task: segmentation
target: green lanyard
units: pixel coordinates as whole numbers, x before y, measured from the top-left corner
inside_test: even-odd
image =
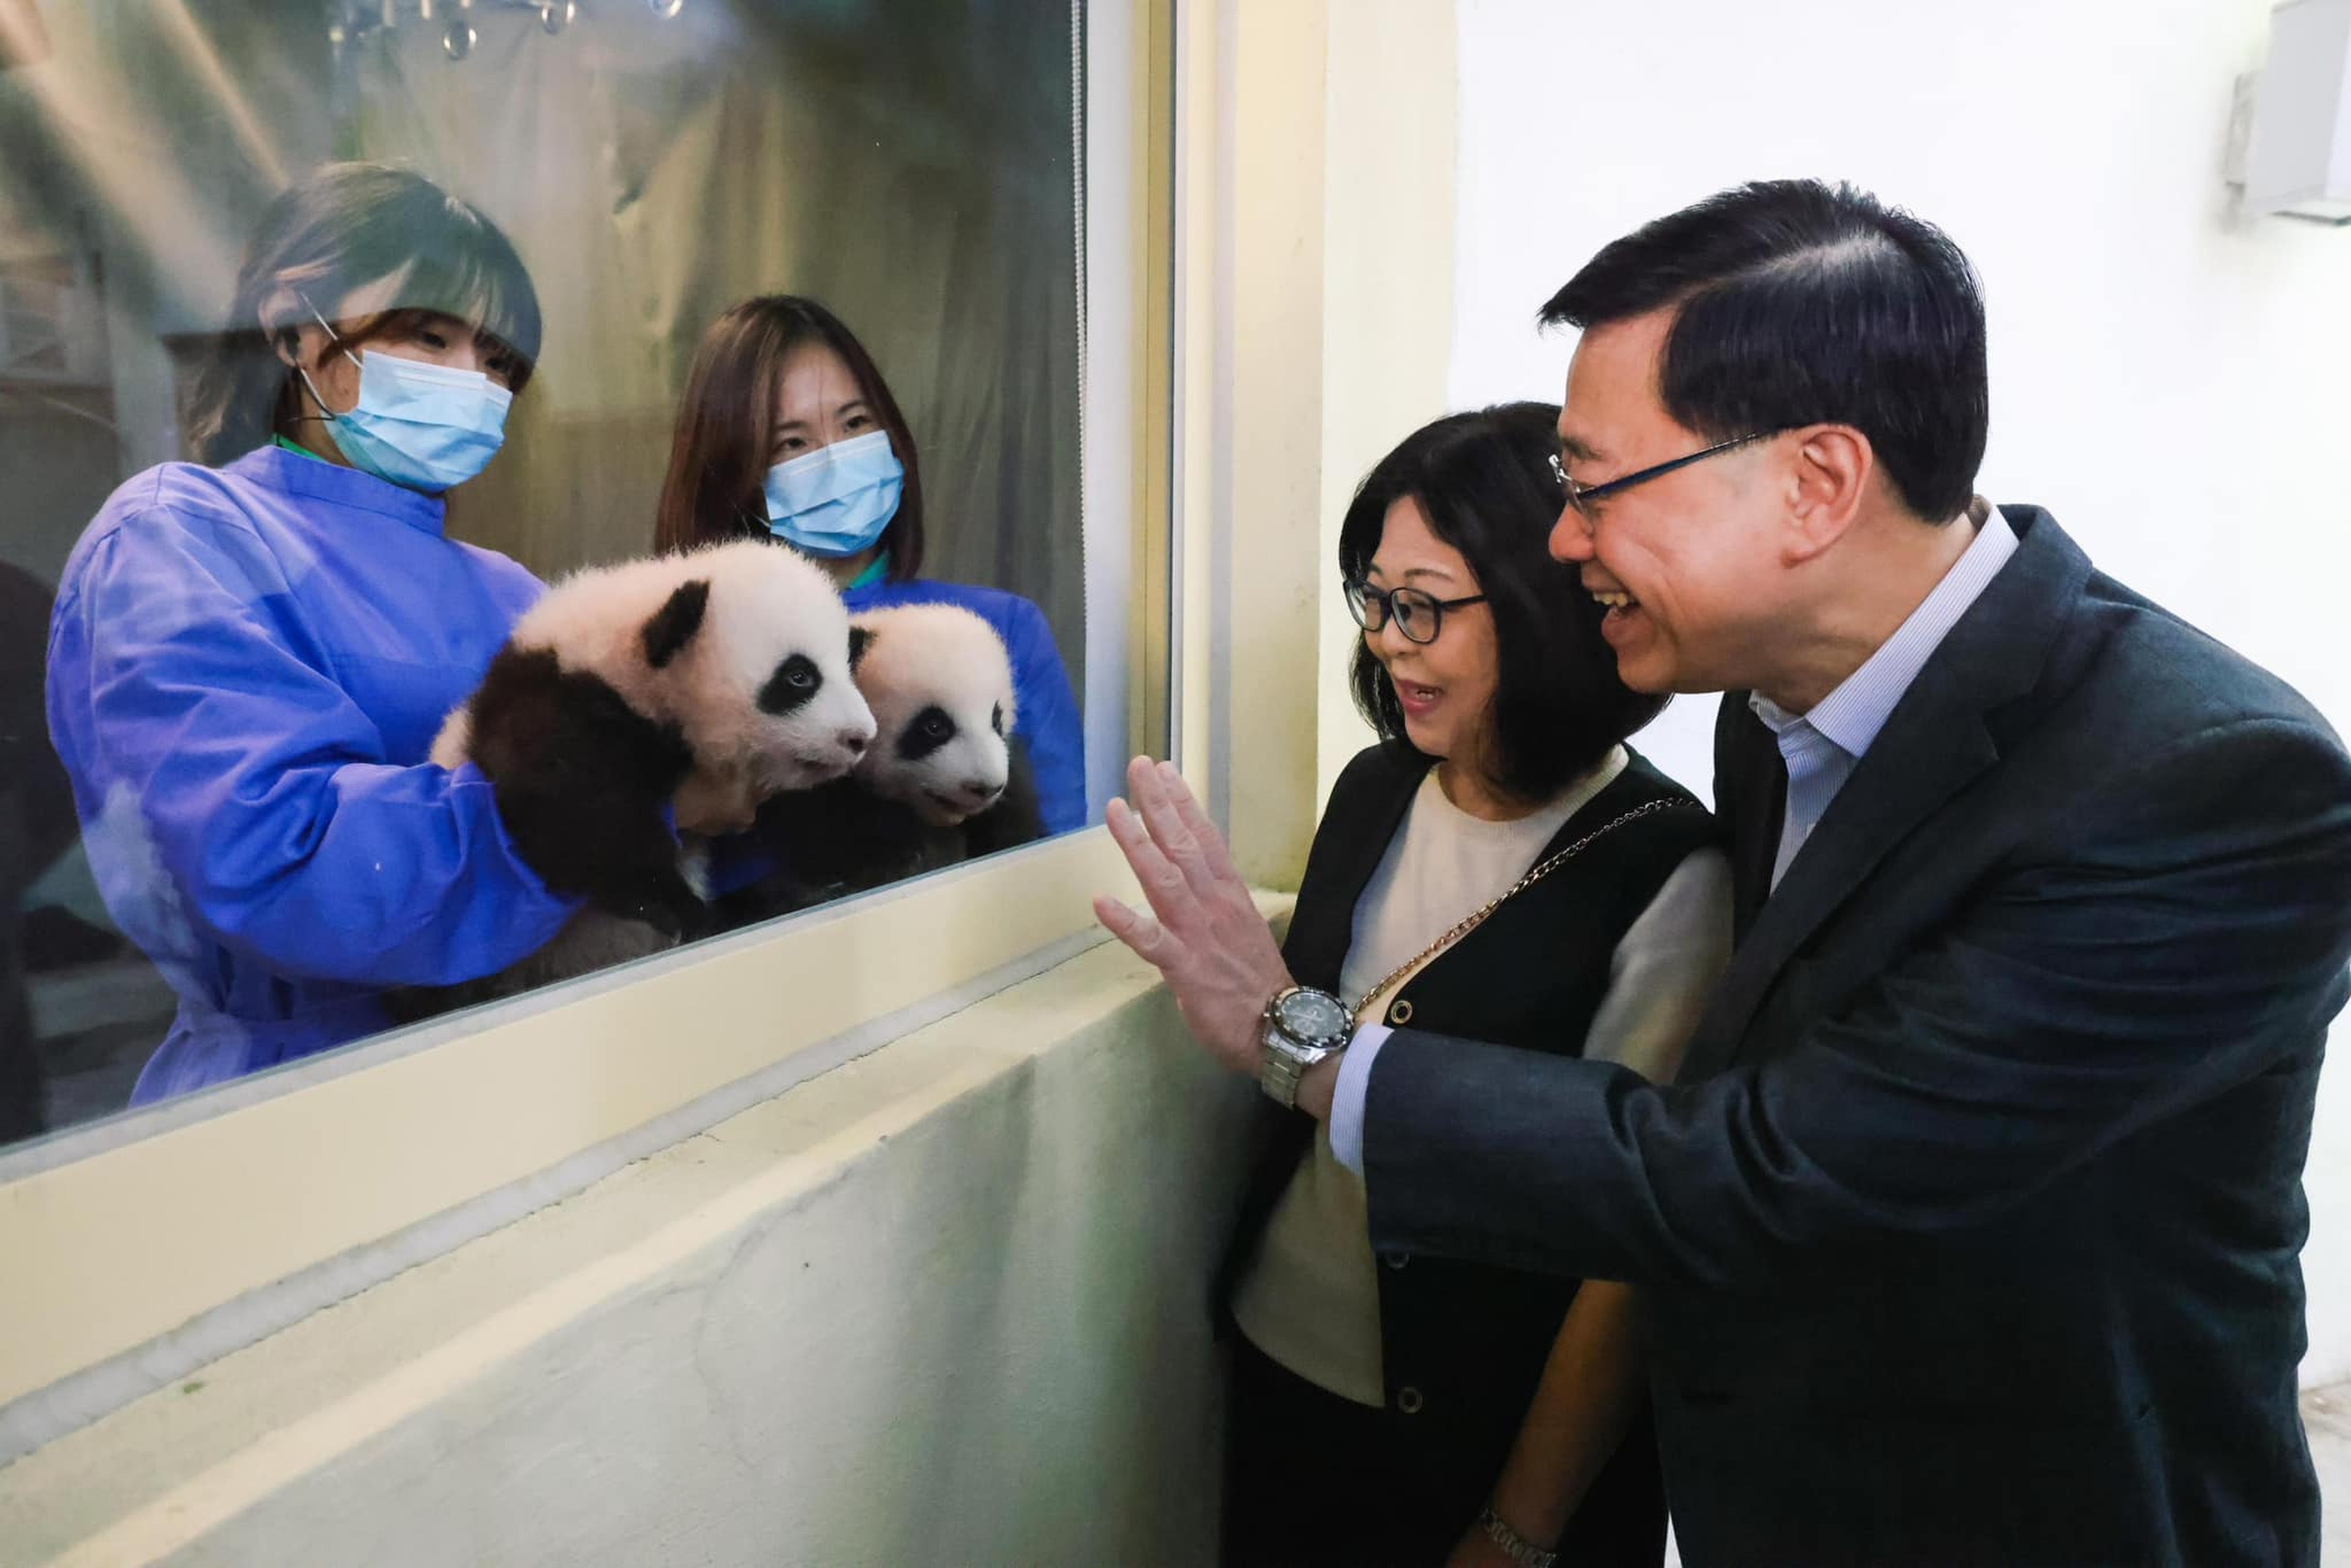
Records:
[[[848,586],[847,591],[854,591],[880,582],[886,579],[889,564],[888,556],[880,556]]]

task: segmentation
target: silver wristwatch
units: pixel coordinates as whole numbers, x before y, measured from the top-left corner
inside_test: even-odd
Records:
[[[1326,991],[1294,986],[1278,992],[1266,1006],[1261,1030],[1260,1082],[1267,1094],[1285,1107],[1294,1106],[1300,1080],[1306,1070],[1344,1049],[1353,1034],[1353,1023],[1341,999]]]

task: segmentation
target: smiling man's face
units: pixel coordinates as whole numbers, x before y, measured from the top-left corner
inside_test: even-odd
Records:
[[[1658,476],[1593,504],[1591,518],[1566,506],[1551,536],[1552,555],[1581,565],[1584,588],[1611,607],[1602,627],[1626,685],[1644,692],[1712,692],[1757,685],[1786,609],[1782,547],[1787,496],[1773,443],[1767,439]],[[1656,394],[1658,363],[1674,312],[1663,310],[1588,329],[1571,361],[1560,427],[1564,471],[1580,486],[1596,486],[1703,450],[1719,439],[1684,428],[1667,413]]]

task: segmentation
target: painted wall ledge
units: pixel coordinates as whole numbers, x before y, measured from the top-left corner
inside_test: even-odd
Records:
[[[503,1562],[1186,1561],[1211,1550],[1216,1383],[1207,1296],[1239,1175],[1232,1153],[1254,1097],[1195,1048],[1149,968],[1111,944],[1094,948],[615,1172],[582,1192],[311,1315],[0,1469],[0,1531],[11,1563]]]

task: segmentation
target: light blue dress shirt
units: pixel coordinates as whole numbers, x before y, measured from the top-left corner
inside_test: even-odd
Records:
[[[1792,714],[1758,693],[1749,695],[1750,709],[1774,735],[1789,777],[1783,823],[1771,883],[1775,887],[1932,653],[2013,553],[2018,544],[2013,531],[1994,509],[1978,529],[1975,540],[1910,616],[1856,671],[1804,715]]]
[[[1760,695],[1750,695],[1750,706],[1776,737],[1790,779],[1782,830],[1772,874],[1774,888],[1899,702],[1950,630],[1986,589],[2017,549],[2016,535],[1995,507],[1990,508],[1970,546],[1908,618],[1856,671],[1804,715],[1792,715]],[[1381,1024],[1360,1028],[1341,1061],[1330,1122],[1332,1152],[1341,1164],[1360,1175],[1363,1171],[1363,1120],[1372,1067],[1391,1030]]]

